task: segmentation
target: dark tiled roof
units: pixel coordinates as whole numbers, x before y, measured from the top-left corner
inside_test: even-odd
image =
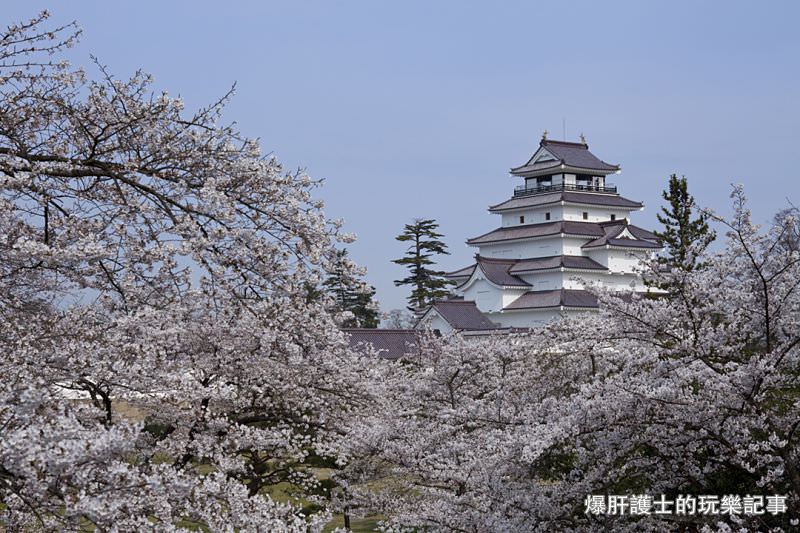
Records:
[[[647,230],[631,224],[628,224],[628,229],[633,235],[639,239],[649,240],[654,241],[659,241],[659,238],[654,233]]]
[[[603,236],[593,240],[583,245],[582,248],[593,248],[607,245],[634,248],[660,249],[661,247],[656,236],[652,233],[639,227],[628,224],[623,221],[619,221],[615,223],[606,222],[602,224],[604,232]],[[635,239],[620,236],[626,229]]]
[[[532,163],[532,158],[524,165],[512,169],[512,173],[521,173],[529,171],[543,170],[550,167],[556,167],[563,163],[564,164],[572,167],[609,172],[619,170],[619,166],[606,163],[595,156],[588,149],[588,145],[584,143],[576,143],[563,141],[547,140],[545,139],[540,142],[540,147],[544,148],[559,160],[555,162]]]
[[[529,287],[529,284],[513,275],[509,272],[510,268],[514,266],[517,261],[513,259],[496,259],[476,256],[479,266],[486,276],[487,279],[493,283],[500,286],[517,287]]]
[[[349,343],[352,348],[356,349],[363,348],[365,344],[371,344],[374,349],[378,352],[380,357],[390,359],[397,359],[403,356],[416,353],[418,349],[418,338],[419,332],[415,330],[395,329],[377,329],[347,328],[342,330],[349,335]]]
[[[535,207],[560,203],[562,200],[568,203],[579,204],[636,209],[643,207],[642,203],[630,200],[615,194],[603,194],[587,192],[581,192],[563,191],[559,192],[519,197],[512,198],[494,206],[490,206],[489,210],[495,212],[521,208]]]
[[[537,224],[533,224],[499,228],[480,236],[466,240],[468,245],[484,244],[519,239],[558,235],[562,233],[590,237],[601,237],[605,234],[600,223],[572,221],[556,221]]]
[[[548,160],[524,165],[520,167],[514,168],[511,170],[512,174],[518,172],[534,172],[547,170],[551,170],[555,172],[561,169],[562,164],[560,160]]]
[[[615,246],[619,247],[652,249],[654,250],[662,248],[660,244],[653,242],[642,240],[638,240],[622,238],[620,239],[609,239],[607,243],[610,246]]]
[[[444,276],[448,278],[470,278],[477,264],[473,264],[469,266],[452,272],[445,273]]]
[[[543,291],[529,291],[504,308],[504,310],[549,308],[563,306],[566,307],[597,308],[598,304],[596,296],[584,290],[560,289],[555,290]]]
[[[432,307],[455,329],[460,330],[485,330],[498,328],[498,326],[489,320],[476,306],[474,302],[470,301],[446,300],[433,301]]]
[[[525,259],[499,259],[483,257],[476,254],[477,263],[445,275],[452,279],[457,279],[459,283],[463,284],[470,278],[478,264],[489,280],[497,285],[508,287],[528,287],[531,285],[516,275],[531,272],[560,268],[590,270],[607,270],[607,268],[589,257],[564,255]]]
[[[605,266],[588,257],[582,256],[559,255],[561,256],[556,256],[519,260],[511,267],[510,272],[512,274],[559,268],[565,268],[591,270],[608,270]]]

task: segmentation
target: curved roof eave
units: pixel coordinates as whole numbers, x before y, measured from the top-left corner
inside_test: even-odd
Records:
[[[595,235],[587,235],[564,232],[557,232],[551,234],[528,237],[519,237],[489,241],[482,242],[478,243],[470,242],[470,240],[466,241],[466,244],[470,246],[479,246],[504,242],[508,242],[540,239],[553,237],[562,235],[566,237],[574,237],[590,239],[594,240],[598,237]]]
[[[505,313],[525,311],[538,310],[542,310],[563,309],[561,308],[572,310],[598,310],[599,306],[594,307],[580,306],[573,306],[561,304],[560,305],[556,305],[544,307],[530,307],[510,308],[512,309],[505,308],[501,309],[501,313]]]
[[[597,168],[573,166],[559,162],[558,164],[548,167],[533,169],[526,171],[527,166],[524,166],[510,169],[509,173],[516,177],[533,177],[544,176],[556,173],[570,173],[607,175],[619,171],[622,167],[609,165],[607,168]]]
[[[455,287],[455,289],[464,290],[473,284],[478,281],[485,281],[494,288],[501,290],[525,290],[530,289],[531,285],[527,283],[523,285],[504,285],[496,283],[489,278],[484,270],[480,269],[483,274],[483,278],[479,279],[473,274],[463,283]]]
[[[597,249],[601,248],[618,249],[626,249],[649,250],[651,251],[663,248],[662,246],[655,243],[650,243],[647,241],[633,241],[637,242],[649,243],[645,246],[633,244],[627,245],[629,244],[608,244],[606,243],[589,246],[588,245],[584,245],[580,248],[585,249]]]
[[[497,204],[491,205],[487,208],[489,212],[497,213],[508,212],[518,210],[524,210],[562,204],[568,205],[592,207],[592,208],[603,207],[608,207],[623,210],[640,210],[644,208],[644,203],[625,198],[618,195],[591,193],[593,192],[575,192],[572,194],[591,195],[592,200],[606,200],[600,201],[582,203],[573,199],[566,199],[564,192],[548,192],[541,194],[519,197],[513,197]],[[553,198],[536,204],[536,200],[548,195],[552,195]],[[502,207],[503,205],[513,202],[521,203],[521,205],[510,207]],[[530,203],[525,204],[526,200]]]

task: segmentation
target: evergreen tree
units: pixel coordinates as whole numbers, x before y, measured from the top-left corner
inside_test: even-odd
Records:
[[[410,274],[401,280],[394,280],[395,286],[410,285],[414,288],[407,299],[410,304],[418,308],[424,307],[434,299],[443,297],[449,294],[448,286],[453,282],[444,278],[444,272],[428,268],[436,262],[431,258],[435,255],[445,254],[449,255],[446,244],[440,240],[443,235],[437,232],[438,224],[434,219],[415,219],[412,224],[406,224],[402,233],[395,238],[399,241],[410,243],[404,257],[391,261],[409,268]]]
[[[700,211],[694,219],[696,204],[693,197],[688,193],[687,182],[686,178],[672,174],[669,179],[668,190],[662,191],[662,197],[668,202],[668,206],[661,206],[662,214],[657,214],[658,221],[664,225],[664,230],[654,232],[661,240],[667,254],[661,261],[673,268],[678,268],[691,271],[699,267],[696,258],[715,238],[716,234],[707,224],[708,215]]]
[[[377,306],[373,300],[375,289],[356,277],[354,273],[354,266],[349,259],[347,249],[338,250],[334,268],[323,283],[324,287],[334,300],[338,311],[342,312],[349,311],[353,316],[346,319],[342,322],[342,327],[377,328],[379,321]]]

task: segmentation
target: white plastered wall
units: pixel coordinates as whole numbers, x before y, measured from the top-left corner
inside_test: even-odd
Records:
[[[517,327],[521,328],[542,326],[551,321],[562,316],[573,317],[578,317],[584,314],[595,312],[590,310],[569,310],[548,309],[544,310],[524,310],[511,312],[493,313],[489,315],[489,319],[494,322],[499,324],[503,327]]]
[[[515,210],[510,212],[501,213],[502,223],[502,227],[509,227],[522,225],[546,223],[547,222],[558,221],[563,219],[563,206],[557,204],[540,207]],[[524,222],[520,222],[520,216],[524,216]],[[547,220],[546,213],[550,213],[550,219]]]
[[[416,325],[415,329],[424,329],[437,330],[444,334],[448,334],[454,331],[451,325],[441,317],[441,315],[434,309],[427,313],[427,315]]]
[[[621,209],[614,209],[607,207],[571,206],[564,206],[563,213],[564,220],[575,221],[601,222],[610,221],[612,213],[617,221],[630,217],[630,211]],[[587,220],[582,217],[585,211],[588,216]]]
[[[483,245],[479,247],[479,255],[486,257],[513,259],[520,259],[555,256],[564,254],[565,246],[570,250],[567,254],[574,255],[580,255],[580,245],[585,243],[588,239],[572,238],[567,237],[562,239],[559,234],[542,238],[512,242]]]
[[[500,310],[503,306],[503,291],[497,288],[487,281],[481,273],[476,272],[475,279],[467,288],[462,291],[465,301],[474,301],[479,310],[485,313]]]

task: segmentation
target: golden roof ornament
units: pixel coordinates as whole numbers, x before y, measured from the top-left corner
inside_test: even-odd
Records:
[[[547,140],[547,137],[548,131],[545,129],[542,134],[542,141]]]
[[[580,136],[580,140],[582,144],[587,144],[586,139],[583,133],[581,133]]]

